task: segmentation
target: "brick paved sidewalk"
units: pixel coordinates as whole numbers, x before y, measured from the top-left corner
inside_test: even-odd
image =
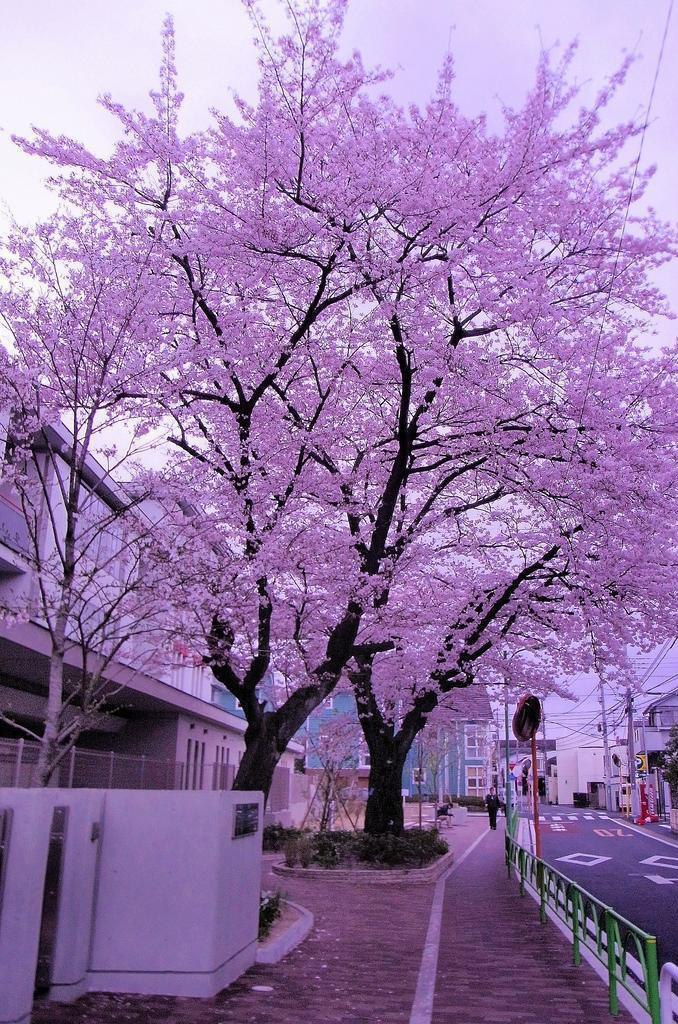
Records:
[[[504,832],[500,829],[488,835],[446,883],[432,1024],[609,1024],[633,1020],[624,1010],[616,1019],[609,1016],[607,988],[586,963],[576,968],[572,963],[571,947],[552,922],[540,925],[538,905],[528,894],[521,898],[516,880],[508,881],[503,858]]]
[[[409,1024],[434,893],[434,885],[370,885],[328,880],[284,879],[289,897],[313,910],[316,926],[307,941],[278,965],[253,967],[226,991],[211,1000],[90,995],[71,1005],[46,1004],[36,1008],[33,1024],[303,1024]],[[541,928],[533,900],[519,897],[516,885],[508,882],[503,860],[503,832],[487,835],[447,882],[437,983],[432,1024],[608,1024],[605,988],[588,967],[568,967],[569,947],[552,924]],[[486,819],[473,817],[465,827],[451,830],[450,839],[458,859],[486,829]],[[265,879],[267,887],[281,886],[281,878]],[[538,955],[532,954],[539,939]]]

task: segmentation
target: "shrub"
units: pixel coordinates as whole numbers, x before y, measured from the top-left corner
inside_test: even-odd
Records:
[[[294,836],[287,839],[283,848],[286,866],[293,867],[299,862],[299,850],[300,836]]]
[[[342,854],[350,848],[350,833],[335,832],[320,832],[314,839],[313,847],[313,862],[325,868],[332,868],[337,866],[342,858]]]
[[[370,864],[391,866],[414,867],[424,866],[449,851],[447,843],[441,839],[437,830],[412,829],[399,836],[387,835],[374,836],[364,833],[357,837],[356,852],[357,859]]]
[[[298,863],[303,867],[314,865],[328,869],[344,866],[364,865],[378,867],[422,867],[448,851],[448,845],[440,836],[437,830],[414,829],[397,836],[388,834],[375,836],[369,834],[340,831],[326,831],[314,834],[301,834],[289,839],[285,847],[286,864],[291,867]]]
[[[259,925],[258,938],[261,940],[267,936],[274,922],[280,917],[282,910],[283,895],[280,891],[272,892],[263,891],[260,896]]]
[[[286,842],[290,839],[297,837],[302,834],[298,828],[287,828],[280,824],[276,823],[265,827],[263,831],[263,850],[266,852],[278,852],[284,849]]]
[[[485,809],[485,802],[483,797],[477,796],[460,796],[458,797],[452,797],[451,802],[463,807],[467,807],[470,809]]]
[[[300,865],[304,868],[309,867],[313,859],[314,853],[314,836],[303,834],[297,838],[297,853]]]

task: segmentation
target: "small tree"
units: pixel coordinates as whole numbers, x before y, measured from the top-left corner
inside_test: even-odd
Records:
[[[321,774],[306,817],[310,816],[315,809],[319,831],[326,831],[332,828],[333,811],[339,805],[353,828],[357,826],[351,815],[343,792],[350,774],[357,775],[358,754],[361,738],[360,727],[354,716],[346,714],[334,714],[323,722],[317,733],[308,732],[308,749],[315,755],[321,766]]]
[[[0,719],[40,745],[37,769],[38,784],[47,785],[60,763],[84,730],[90,729],[128,679],[131,665],[138,670],[153,657],[161,585],[155,597],[150,590],[151,565],[143,565],[159,516],[146,517],[140,508],[148,495],[142,488],[121,486],[116,481],[128,468],[136,444],[126,421],[126,401],[147,370],[144,308],[144,261],[135,274],[127,252],[122,261],[113,231],[103,233],[94,220],[57,218],[36,232],[17,232],[7,237],[2,264],[9,286],[0,296],[0,315],[7,333],[7,349],[0,348],[0,394],[6,430],[0,439],[5,456],[0,493],[23,519],[22,557],[26,570],[0,593],[0,618],[12,623],[29,621],[48,635],[47,701],[42,732],[17,721],[9,703],[0,708]],[[120,447],[110,444],[112,431],[126,426],[127,441]],[[153,244],[145,242],[148,257]]]
[[[674,810],[678,810],[678,726],[674,725],[671,729],[669,738],[666,745],[662,758],[661,766],[665,780],[668,784],[671,796],[671,803]]]

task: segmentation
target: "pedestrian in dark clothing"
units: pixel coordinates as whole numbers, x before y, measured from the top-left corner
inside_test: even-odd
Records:
[[[491,787],[489,794],[485,798],[485,802],[489,816],[490,828],[496,831],[497,814],[500,807],[501,803],[494,787]]]

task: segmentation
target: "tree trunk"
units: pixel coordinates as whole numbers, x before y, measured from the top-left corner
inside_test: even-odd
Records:
[[[267,801],[272,782],[275,769],[281,756],[274,733],[263,722],[258,729],[248,728],[245,734],[246,748],[234,780],[233,789],[240,791],[261,791],[264,795],[264,804]]]
[[[376,835],[388,833],[399,835],[404,831],[404,819],[402,793],[402,776],[406,752],[398,751],[395,743],[390,743],[390,750],[383,750],[386,756],[377,758],[376,762],[372,754],[369,782],[369,791],[366,809],[364,830],[368,833]],[[382,737],[382,747],[386,747]]]
[[[36,772],[38,785],[44,787],[48,785],[58,760],[58,740],[60,720],[63,702],[64,651],[62,647],[54,647],[50,658],[48,682],[48,696],[45,723],[40,743]],[[62,630],[65,634],[65,625]]]

